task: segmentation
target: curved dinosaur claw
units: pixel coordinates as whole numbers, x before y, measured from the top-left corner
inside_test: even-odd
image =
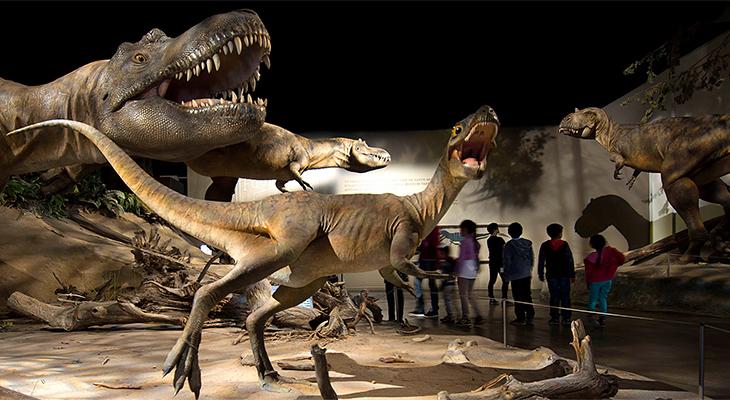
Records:
[[[175,370],[173,381],[174,394],[176,395],[183,389],[186,379],[188,382],[189,388],[195,395],[197,400],[202,386],[201,373],[199,365],[197,346],[200,341],[200,334],[193,334],[189,337],[183,334],[170,352],[163,366],[163,377],[173,369]]]

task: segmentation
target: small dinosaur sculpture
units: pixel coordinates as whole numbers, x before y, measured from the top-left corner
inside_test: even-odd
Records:
[[[574,137],[584,139],[594,139],[606,149],[615,165],[614,178],[620,179],[622,167],[626,166],[636,169],[628,183],[629,188],[642,171],[660,173],[664,190],[668,200],[688,226],[690,244],[680,260],[684,262],[696,261],[703,245],[710,237],[703,223],[699,210],[699,199],[722,205],[725,211],[724,223],[716,229],[727,229],[730,209],[730,194],[727,187],[720,178],[730,172],[730,115],[707,115],[692,117],[670,117],[633,127],[623,127],[611,121],[604,109],[590,107],[576,111],[564,117],[559,126],[559,132]]]
[[[92,62],[48,84],[30,87],[0,78],[0,191],[4,186],[9,176],[70,165],[104,163],[105,159],[98,150],[79,134],[59,127],[49,128],[60,133],[42,137],[36,132],[6,138],[5,133],[36,122],[56,118],[66,118],[84,122],[97,127],[124,149],[134,155],[168,161],[183,161],[199,156],[212,149],[244,141],[258,134],[266,114],[265,101],[250,97],[258,79],[260,62],[269,65],[270,39],[262,21],[253,11],[239,10],[209,17],[175,38],[169,38],[160,29],[153,29],[137,43],[122,43],[111,59]]]
[[[212,307],[228,294],[268,277],[280,286],[272,297],[248,316],[246,324],[260,381],[264,387],[274,389],[281,378],[272,366],[264,346],[264,323],[271,315],[297,305],[321,287],[331,274],[379,270],[390,281],[401,287],[408,286],[393,271],[400,271],[423,278],[445,278],[442,274],[423,271],[410,261],[419,243],[437,225],[467,181],[481,178],[486,168],[486,158],[495,145],[499,122],[493,108],[485,106],[455,125],[435,174],[424,191],[407,196],[376,194],[328,195],[308,191],[300,191],[271,196],[259,201],[235,203],[205,201],[186,197],[162,185],[147,174],[109,138],[92,127],[79,122],[60,120],[43,122],[19,130],[19,132],[53,126],[62,126],[79,131],[96,145],[119,175],[144,203],[173,225],[202,240],[224,250],[236,260],[236,266],[221,279],[203,286],[196,292],[189,318],[181,335],[163,363],[164,374],[175,370],[173,385],[177,394],[187,380],[191,390],[199,397],[201,386],[201,372],[197,361],[203,323]]]
[[[311,140],[272,124],[264,124],[259,134],[248,141],[212,150],[198,158],[185,162],[191,169],[202,175],[211,177],[214,181],[206,193],[206,200],[230,201],[235,189],[238,178],[259,179],[276,179],[276,186],[280,191],[285,192],[284,185],[290,180],[296,180],[305,190],[313,188],[300,176],[305,170],[336,167],[355,172],[365,172],[387,166],[390,161],[390,155],[386,150],[368,146],[364,141],[340,138]]]

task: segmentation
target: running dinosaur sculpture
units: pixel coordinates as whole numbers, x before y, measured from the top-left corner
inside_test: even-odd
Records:
[[[276,179],[276,186],[281,192],[286,192],[284,186],[290,180],[296,180],[305,191],[313,187],[303,180],[301,175],[305,170],[337,167],[354,172],[365,172],[385,167],[390,163],[390,155],[386,150],[368,146],[364,141],[341,138],[311,140],[295,134],[283,128],[270,124],[264,124],[260,134],[248,141],[212,150],[200,157],[186,162],[191,169],[202,175],[211,177],[213,182],[206,192],[206,200],[230,201],[235,189],[238,178],[259,179]]]
[[[53,126],[63,126],[78,131],[95,143],[126,184],[153,210],[169,222],[190,234],[227,252],[237,261],[235,267],[221,279],[203,286],[196,292],[190,316],[182,333],[162,366],[165,374],[175,370],[173,385],[177,394],[187,380],[191,390],[198,396],[201,388],[201,372],[197,361],[203,323],[212,307],[228,294],[268,277],[280,286],[273,296],[248,316],[246,324],[259,377],[264,387],[271,387],[281,380],[267,356],[264,344],[264,323],[274,313],[297,305],[317,290],[332,273],[378,271],[399,286],[406,286],[393,270],[420,277],[443,278],[441,274],[425,272],[410,261],[420,241],[434,228],[467,182],[481,177],[486,169],[486,158],[494,147],[499,124],[496,114],[490,106],[483,106],[473,114],[455,125],[434,176],[424,191],[408,196],[380,194],[326,195],[308,191],[286,193],[251,202],[237,203],[213,202],[188,198],[162,185],[149,176],[109,138],[92,127],[73,121],[48,121],[24,128],[18,132]]]
[[[710,237],[703,223],[699,209],[699,199],[722,205],[725,211],[725,219],[712,233],[729,229],[730,195],[727,187],[720,178],[730,172],[730,115],[708,115],[693,117],[678,117],[666,118],[635,127],[622,127],[611,121],[606,112],[599,108],[586,108],[567,115],[559,124],[559,132],[574,137],[584,139],[594,139],[606,149],[615,165],[614,178],[620,180],[622,167],[627,166],[635,170],[627,185],[631,186],[641,171],[660,173],[664,190],[668,200],[688,226],[690,244],[681,258],[682,262],[696,261],[703,245]]]
[[[40,171],[67,165],[104,163],[105,159],[94,146],[77,133],[60,127],[48,128],[59,133],[41,137],[39,131],[6,138],[5,133],[36,122],[57,118],[66,118],[84,122],[98,128],[130,154],[168,161],[185,161],[199,156],[215,148],[242,142],[259,133],[266,114],[266,101],[250,97],[260,76],[259,67],[262,62],[269,67],[270,39],[262,20],[253,12],[245,9],[209,17],[175,38],[169,38],[160,29],[153,29],[138,42],[121,44],[111,59],[92,62],[48,84],[37,86],[27,86],[0,78],[0,191],[10,175]]]

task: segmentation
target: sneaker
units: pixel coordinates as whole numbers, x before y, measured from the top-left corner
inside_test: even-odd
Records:
[[[560,324],[560,320],[556,318],[552,318],[548,321],[549,325],[558,325]]]
[[[437,319],[438,317],[438,312],[431,310],[424,314],[425,318],[432,319]]]
[[[521,319],[516,319],[512,321],[511,320],[510,324],[520,326],[526,326],[527,324],[527,322],[525,320]]]
[[[448,315],[447,316],[441,319],[440,320],[441,323],[448,324],[452,324],[456,322],[452,317],[453,316]]]
[[[569,319],[563,319],[561,322],[562,325],[565,326],[570,326],[572,325],[572,321]]]
[[[493,298],[491,298],[489,302],[490,305],[496,305],[500,304],[500,302]]]
[[[484,321],[483,317],[479,316],[477,316],[474,320],[474,325],[479,325],[483,323]]]
[[[417,317],[421,318],[425,316],[425,314],[421,311],[413,310],[415,311],[410,312],[408,315],[412,317]]]
[[[598,326],[601,328],[605,328],[606,326],[605,318],[602,318],[602,317],[598,319]]]
[[[458,326],[463,327],[470,327],[471,325],[471,321],[467,318],[463,318],[456,322],[457,327]]]

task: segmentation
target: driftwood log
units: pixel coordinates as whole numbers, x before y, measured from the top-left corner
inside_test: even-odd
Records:
[[[688,231],[686,229],[676,233],[673,235],[648,245],[625,253],[626,263],[633,262],[636,264],[650,259],[659,255],[673,250],[678,248],[682,249],[688,245],[689,241]],[[723,216],[710,219],[704,223],[707,230],[711,231],[720,224],[724,217]]]
[[[21,393],[2,387],[0,387],[0,400],[39,400],[38,398],[25,395]]]
[[[324,400],[338,400],[338,397],[331,385],[328,369],[328,365],[325,354],[326,349],[320,347],[316,344],[311,347],[311,352],[314,363],[315,373],[320,394]]]
[[[571,328],[573,336],[572,345],[576,353],[577,362],[571,374],[560,377],[525,383],[521,382],[510,375],[505,374],[491,381],[471,393],[451,394],[442,391],[438,395],[438,400],[510,400],[547,398],[552,399],[601,399],[613,397],[618,391],[618,377],[611,375],[597,373],[590,344],[590,336],[587,336],[581,320],[572,321]]]

